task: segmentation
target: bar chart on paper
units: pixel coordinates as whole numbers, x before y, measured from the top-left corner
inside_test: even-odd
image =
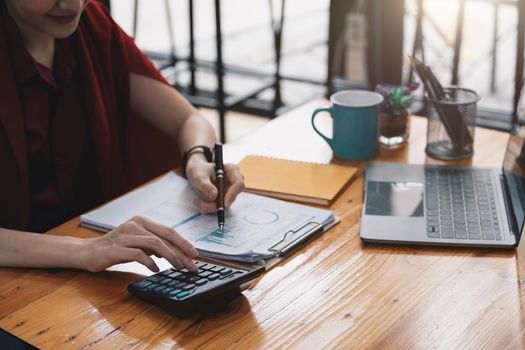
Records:
[[[199,241],[213,244],[229,246],[231,247],[232,246],[224,241],[231,240],[233,237],[229,230],[225,229],[223,230],[217,229],[207,234],[203,237],[199,239]]]
[[[196,246],[199,250],[212,251],[217,250],[217,246],[221,246],[221,252],[229,254],[240,254],[248,252],[258,247],[268,247],[282,239],[282,235],[289,230],[312,219],[312,214],[307,211],[299,211],[288,203],[254,195],[243,193],[237,199],[233,206],[226,212],[225,231],[218,230],[217,221],[215,214],[192,216],[191,220],[186,219],[183,224],[177,225],[177,231]],[[276,231],[282,234],[276,236]]]

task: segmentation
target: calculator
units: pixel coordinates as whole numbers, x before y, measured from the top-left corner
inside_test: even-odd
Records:
[[[249,286],[250,281],[262,274],[266,269],[262,266],[249,271],[206,262],[194,261],[198,268],[197,272],[192,272],[186,269],[177,269],[171,268],[155,274],[133,283],[128,286],[129,293],[135,296],[153,304],[177,317],[184,318],[197,314],[201,314],[216,311],[227,304]]]

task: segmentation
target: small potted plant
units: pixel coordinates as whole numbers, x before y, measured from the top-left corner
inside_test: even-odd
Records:
[[[409,107],[413,99],[413,91],[419,87],[419,82],[412,82],[406,85],[390,87],[386,87],[382,85],[377,85],[375,91],[382,95],[384,99],[381,110],[379,123],[380,127],[380,136],[379,140],[381,144],[387,147],[396,147],[400,145],[408,139],[408,133]]]

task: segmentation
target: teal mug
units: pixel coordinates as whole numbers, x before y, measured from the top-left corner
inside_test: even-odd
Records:
[[[378,154],[379,146],[379,124],[378,120],[381,105],[383,101],[383,97],[376,92],[360,90],[345,90],[333,94],[330,99],[332,105],[327,108],[319,108],[314,111],[311,120],[312,125],[314,129],[329,145],[337,157],[347,160],[361,160],[373,158]],[[331,116],[333,120],[333,137],[329,138],[320,132],[315,125],[315,118],[318,112],[328,112]]]

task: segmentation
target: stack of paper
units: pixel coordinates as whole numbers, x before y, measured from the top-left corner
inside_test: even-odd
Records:
[[[331,211],[320,209],[246,193],[241,193],[226,214],[226,223],[224,232],[218,229],[217,216],[213,214],[202,215],[193,203],[195,196],[187,181],[174,173],[170,173],[159,180],[115,200],[102,207],[81,216],[81,225],[103,231],[109,231],[137,215],[144,216],[162,224],[173,228],[194,245],[203,257],[252,262],[284,254],[293,246],[316,233],[320,233],[338,221]]]

